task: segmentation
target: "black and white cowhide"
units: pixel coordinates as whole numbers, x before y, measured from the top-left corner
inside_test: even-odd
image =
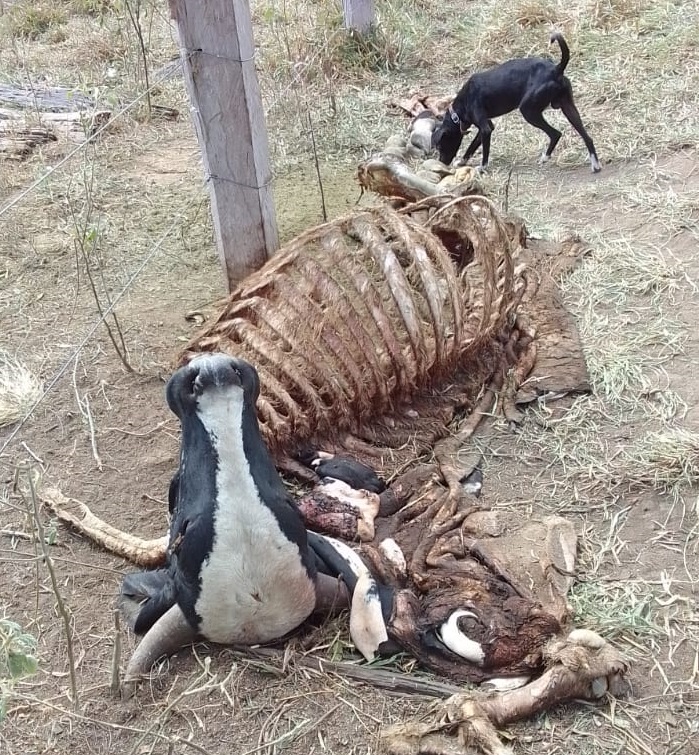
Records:
[[[199,356],[173,375],[166,388],[167,402],[182,424],[179,469],[170,486],[171,523],[166,568],[126,576],[122,585],[122,603],[136,633],[147,633],[127,668],[127,678],[148,669],[157,656],[169,653],[198,636],[219,643],[255,644],[280,638],[303,623],[312,613],[349,605],[351,593],[356,596],[355,629],[366,652],[376,649],[386,637],[377,589],[360,560],[345,546],[337,548],[331,539],[307,532],[299,511],[283,485],[259,431],[255,408],[260,383],[256,370],[249,363],[221,354]]]

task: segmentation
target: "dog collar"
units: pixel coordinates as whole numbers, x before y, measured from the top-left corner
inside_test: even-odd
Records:
[[[448,112],[451,119],[454,124],[459,125],[460,123],[460,119],[457,113],[451,108],[449,108]]]

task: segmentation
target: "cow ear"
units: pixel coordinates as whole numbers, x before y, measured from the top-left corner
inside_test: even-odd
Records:
[[[180,393],[182,388],[184,370],[180,369],[174,374],[170,378],[166,386],[166,401],[171,411],[179,417],[182,413],[182,409],[180,397]]]
[[[260,380],[257,370],[250,364],[243,362],[244,366],[244,385],[246,390],[253,405],[256,403],[260,393]]]

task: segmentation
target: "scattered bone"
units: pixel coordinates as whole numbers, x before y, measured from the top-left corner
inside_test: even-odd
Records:
[[[457,694],[436,706],[428,721],[399,724],[388,727],[383,731],[382,741],[386,751],[392,755],[430,755],[449,752],[466,755],[469,747],[475,747],[487,755],[503,755],[511,753],[510,748],[502,744],[496,731],[509,723],[531,717],[554,706],[578,699],[596,702],[604,698],[608,692],[614,695],[625,694],[628,690],[626,679],[628,665],[625,659],[610,645],[593,632],[591,637],[576,635],[578,642],[569,639],[552,641],[547,648],[549,667],[541,677],[517,689],[486,696],[478,694]]]
[[[400,547],[393,538],[384,538],[379,545],[379,550],[386,560],[391,565],[393,573],[397,577],[403,577],[407,576],[407,566],[405,557]]]
[[[431,146],[432,134],[436,126],[437,122],[436,118],[432,117],[426,117],[422,115],[416,118],[411,126],[410,143],[425,154],[431,152]]]
[[[144,540],[111,526],[94,515],[85,504],[75,499],[68,498],[55,488],[44,488],[40,494],[41,501],[62,521],[79,533],[86,535],[105,549],[128,560],[134,564],[148,568],[159,566],[165,562],[166,551],[169,540],[168,536],[150,540]]]
[[[350,615],[350,634],[357,650],[369,661],[374,659],[381,644],[388,640],[388,635],[383,615],[377,584],[367,568],[359,577],[353,593]]]
[[[546,537],[546,545],[541,557],[541,567],[557,594],[566,596],[574,583],[577,552],[577,537],[571,522],[561,517],[549,517],[546,521],[547,530]]]
[[[482,689],[487,690],[493,690],[499,692],[504,692],[520,688],[527,684],[531,680],[531,676],[519,676],[503,678],[493,678],[485,681],[481,686]]]

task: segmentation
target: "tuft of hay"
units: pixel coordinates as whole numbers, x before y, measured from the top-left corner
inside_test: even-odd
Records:
[[[660,302],[671,297],[680,289],[685,273],[679,266],[669,264],[656,252],[622,240],[611,240],[592,233],[593,251],[562,285],[568,304],[576,311],[591,378],[596,393],[613,405],[635,404],[641,399],[650,399],[662,417],[679,409],[668,394],[657,387],[662,383],[662,366],[673,357],[682,353],[686,335],[683,327]]]
[[[645,434],[632,443],[622,456],[621,465],[626,477],[633,485],[646,486],[665,491],[671,491],[685,485],[695,485],[699,480],[699,433],[683,428],[675,428]]]
[[[668,428],[658,431],[648,431],[626,443],[600,440],[602,422],[623,423],[623,416],[610,414],[608,406],[597,397],[586,396],[576,400],[569,411],[560,418],[547,420],[541,412],[531,412],[532,422],[525,423],[519,441],[530,454],[551,460],[551,467],[560,464],[563,472],[556,479],[558,495],[564,490],[575,498],[586,493],[597,499],[614,497],[622,491],[650,489],[676,496],[683,488],[699,483],[699,433],[683,428]]]
[[[592,0],[586,18],[592,28],[599,28],[607,30],[617,28],[625,23],[637,22],[644,12],[653,5],[649,0]]]
[[[22,419],[39,398],[43,390],[42,384],[35,375],[18,360],[5,351],[0,350],[0,427],[7,426]]]

